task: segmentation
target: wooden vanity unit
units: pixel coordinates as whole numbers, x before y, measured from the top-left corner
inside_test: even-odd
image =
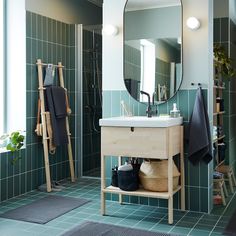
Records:
[[[138,196],[145,197],[168,199],[168,220],[169,224],[173,224],[173,195],[180,190],[181,194],[181,210],[185,210],[185,199],[184,176],[184,163],[183,140],[183,125],[177,125],[166,127],[130,127],[116,126],[107,125],[100,120],[101,130],[101,214],[105,215],[105,193],[119,194],[120,203],[122,203],[122,195]],[[106,186],[106,158],[111,158],[111,156],[117,156],[119,165],[121,164],[121,157],[133,157],[153,159],[168,159],[168,192],[153,192],[142,189],[135,191],[124,191],[112,186]],[[173,158],[176,154],[180,154],[180,185],[175,189],[173,189]]]

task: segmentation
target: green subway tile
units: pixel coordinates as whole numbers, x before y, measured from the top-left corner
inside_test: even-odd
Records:
[[[66,29],[67,25],[64,23],[62,23],[62,44],[65,45],[66,45],[67,41],[66,43]]]
[[[199,188],[189,187],[190,195],[190,200],[189,198],[190,204],[190,209],[193,211],[200,211],[200,198],[199,193],[200,189]]]
[[[111,94],[111,114],[114,118],[114,116],[119,116],[121,115],[120,110],[121,110],[120,106],[121,108],[120,101],[120,91],[112,91]],[[130,108],[131,110],[132,112],[132,108]]]
[[[13,186],[14,188],[13,181],[13,177],[9,177],[7,180],[7,186],[8,192],[7,193],[8,195],[7,196],[8,198],[12,198],[14,195],[14,191]]]
[[[66,46],[62,46],[62,63],[65,67],[66,56],[66,52],[67,48]]]
[[[140,197],[140,204],[144,205],[148,205],[148,198],[144,197]]]
[[[181,117],[182,115],[184,119],[184,121],[188,121],[189,116],[188,103],[188,91],[186,90],[180,90],[178,91],[179,99],[179,109],[181,113]]]
[[[189,160],[189,182],[190,186],[196,186],[194,187],[198,186],[196,187],[200,186],[200,164],[193,165]]]
[[[139,103],[138,106],[138,115],[141,116],[146,116],[146,113],[147,105],[143,103]],[[158,109],[158,113],[159,115],[159,111]]]
[[[103,116],[104,118],[111,117],[111,91],[103,91]]]
[[[44,16],[42,16],[41,19],[42,19],[41,22],[42,26],[41,27],[41,34],[42,34],[40,38],[46,41],[49,41],[48,34],[48,32],[50,32],[48,28],[48,18]]]
[[[33,13],[31,15],[32,24],[32,28],[30,29],[32,29],[31,33],[31,37],[33,38],[37,38],[37,34],[36,36],[37,33],[36,28],[37,30],[36,21],[36,15],[37,14]]]
[[[20,180],[19,175],[15,176],[14,176],[13,180],[14,196],[18,196],[20,193]]]
[[[57,24],[55,20],[52,20],[52,40],[55,44],[57,41]]]
[[[61,44],[62,42],[62,23],[58,21],[56,22],[57,26],[57,43]]]
[[[27,11],[26,12],[26,37],[31,37],[32,27],[31,29],[32,25],[31,16],[31,12]]]
[[[27,91],[31,90],[31,76],[32,78],[31,71],[31,66],[30,65],[26,65],[26,89]]]
[[[31,117],[35,117],[37,116],[38,106],[37,108],[38,100],[38,92],[31,92]]]
[[[208,187],[208,178],[205,177],[208,176],[208,166],[205,162],[201,162],[200,165],[200,186],[203,187]]]
[[[57,46],[57,60],[58,62],[62,62],[63,61],[62,58],[62,46],[58,45]]]
[[[32,40],[32,54],[31,63],[33,64],[37,61],[38,55],[37,40],[33,39]]]
[[[209,197],[211,198],[212,196],[213,195],[209,196],[208,195],[208,188],[200,188],[200,211],[203,212],[208,212],[208,199]]]
[[[168,112],[167,103],[163,103],[159,105],[158,106],[158,111],[159,115],[164,114],[168,114]]]
[[[7,199],[8,198],[7,195],[8,197],[7,184],[7,179],[1,179],[0,181],[1,187],[0,185],[1,192],[0,193],[1,201],[3,201]]]
[[[0,179],[6,178],[8,175],[7,167],[8,163],[8,158],[6,154],[8,153],[3,153],[5,154],[1,154],[0,160],[1,162],[1,166],[0,164],[1,168],[0,175]]]
[[[44,63],[48,63],[48,43],[47,42],[43,42],[43,61]]]
[[[70,47],[70,69],[75,69],[75,47]]]
[[[76,25],[72,24],[70,26],[70,44],[71,46],[75,46],[75,26]]]
[[[32,171],[31,174],[31,189],[36,189],[38,186],[37,171]]]
[[[43,40],[43,36],[42,25],[42,16],[38,15],[37,16],[37,30],[36,28],[37,32],[37,39],[39,40]]]
[[[28,146],[26,152],[26,171],[30,171],[31,169],[32,158],[31,151],[31,146]]]
[[[32,190],[31,187],[31,172],[27,172],[26,175],[26,191],[28,192]]]
[[[53,53],[52,55],[53,48],[53,44],[49,42],[48,45],[48,63],[52,63],[53,59]]]
[[[25,174],[21,174],[20,177],[20,187],[19,185],[20,189],[20,193],[18,194],[22,194],[26,192],[25,185],[26,178],[25,180],[26,175]]]
[[[26,38],[26,62],[30,64],[31,64],[32,60],[31,54],[32,50],[32,40],[30,38]]]
[[[47,20],[47,33],[46,31],[47,35],[47,39],[49,42],[53,42],[53,23],[51,19],[49,17]]]
[[[159,201],[161,200],[154,198],[149,198],[149,205],[152,206],[159,206]]]
[[[38,50],[37,57],[38,55],[37,59],[43,59],[43,42],[38,40],[37,41],[37,46]]]

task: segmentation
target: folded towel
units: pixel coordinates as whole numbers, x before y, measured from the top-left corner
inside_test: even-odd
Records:
[[[210,128],[208,115],[204,102],[204,100],[201,87],[199,87],[197,91],[195,102],[192,115],[190,120],[189,127],[189,150],[188,157],[190,161],[194,164],[196,164],[202,160],[204,160],[204,162],[209,163],[212,159],[212,146]]]
[[[51,87],[51,91],[52,95],[53,103],[55,111],[55,114],[56,118],[65,118],[67,115],[66,104],[66,100],[65,89],[61,87],[53,87],[55,86]]]

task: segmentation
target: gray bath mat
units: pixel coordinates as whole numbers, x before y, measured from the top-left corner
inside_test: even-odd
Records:
[[[229,221],[229,222],[224,231],[224,235],[232,236],[236,236],[236,211],[235,211],[230,220]]]
[[[143,230],[129,228],[118,226],[105,224],[101,223],[91,222],[86,222],[68,231],[61,235],[62,236],[165,236],[169,235],[170,236],[169,234],[154,232],[147,231]]]
[[[54,195],[50,195],[26,205],[20,207],[6,212],[6,213],[1,214],[0,217],[5,218],[16,220],[24,221],[41,224],[44,224],[70,211],[89,202],[88,200],[76,198],[67,197]]]

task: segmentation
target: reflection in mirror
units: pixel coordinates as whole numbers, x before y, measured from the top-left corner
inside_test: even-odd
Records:
[[[147,102],[147,96],[140,94],[140,89],[150,94],[156,102],[165,102],[174,95],[179,88],[182,80],[182,8],[180,0],[148,0],[128,0],[124,12],[124,27],[125,31],[124,38],[124,81],[127,89],[133,98],[141,102]]]

